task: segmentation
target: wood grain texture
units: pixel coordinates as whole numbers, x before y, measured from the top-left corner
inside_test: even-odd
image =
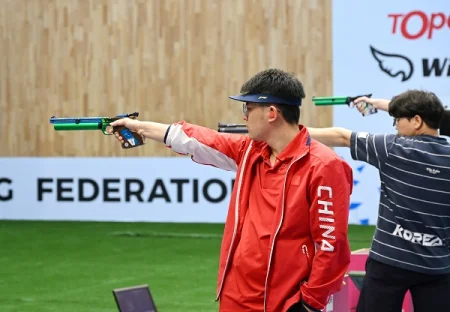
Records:
[[[284,1],[262,0],[147,0],[0,0],[0,44],[2,51],[0,62],[0,121],[5,132],[1,137],[0,156],[176,156],[173,152],[158,143],[148,142],[145,147],[123,151],[112,137],[103,135],[100,131],[72,132],[55,132],[49,122],[49,116],[112,116],[117,114],[140,111],[140,119],[168,123],[183,120],[215,129],[218,122],[242,122],[241,105],[229,99],[228,95],[237,94],[242,84],[257,72],[269,68],[280,68],[294,73],[304,83],[307,99],[302,109],[301,123],[311,126],[330,126],[332,122],[331,108],[316,108],[310,100],[313,95],[332,95],[331,51],[331,2],[326,0],[300,0]]]

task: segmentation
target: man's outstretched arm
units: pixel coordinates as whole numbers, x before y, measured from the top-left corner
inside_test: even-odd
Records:
[[[193,161],[201,164],[210,165],[227,170],[235,171],[242,159],[246,148],[246,144],[249,140],[248,136],[237,134],[220,133],[208,128],[188,123],[183,121],[170,124],[165,124],[147,121],[141,121],[127,118],[123,118],[111,123],[111,126],[123,126],[139,134],[145,139],[150,139],[164,144],[178,154],[186,155],[190,155]],[[123,138],[115,133],[118,140],[123,144]]]
[[[350,147],[351,137],[352,131],[347,129],[338,127],[322,128],[313,128],[307,127],[307,129],[312,138],[328,146],[333,147]]]
[[[352,131],[344,128],[339,127],[321,128],[307,128],[312,138],[328,146],[333,147],[350,147],[351,143],[351,137]],[[358,110],[363,111],[358,104],[366,102],[372,105],[379,110],[388,111],[389,107],[390,100],[382,99],[376,99],[364,97],[360,97],[354,101],[353,105],[354,104]]]

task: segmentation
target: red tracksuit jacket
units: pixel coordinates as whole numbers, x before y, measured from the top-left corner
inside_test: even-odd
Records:
[[[350,261],[350,249],[347,235],[350,197],[352,191],[353,179],[351,167],[331,149],[311,138],[305,127],[301,126],[302,145],[298,146],[297,155],[287,170],[281,196],[275,213],[276,222],[271,235],[269,258],[264,297],[264,312],[285,312],[294,303],[303,300],[308,305],[316,309],[323,309],[329,300],[329,296],[340,289]],[[220,255],[217,290],[217,300],[219,299],[229,263],[237,244],[236,238],[239,234],[247,206],[251,184],[250,169],[266,143],[252,141],[246,135],[219,133],[210,129],[182,122],[171,125],[165,144],[178,154],[191,155],[192,160],[198,163],[236,172],[236,181],[232,192],[225,226]]]

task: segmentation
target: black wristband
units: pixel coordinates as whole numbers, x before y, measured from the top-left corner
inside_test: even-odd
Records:
[[[167,137],[170,129],[171,127],[171,125],[169,125],[167,129],[163,140],[164,144],[166,144]]]

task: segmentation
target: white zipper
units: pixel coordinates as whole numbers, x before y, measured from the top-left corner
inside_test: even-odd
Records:
[[[285,194],[286,182],[289,171],[293,164],[295,164],[295,163],[306,155],[306,153],[304,153],[290,164],[286,172],[285,178],[284,179],[282,197],[283,195],[282,206],[282,213],[279,225],[274,235],[270,252],[269,261],[266,276],[264,294],[264,310],[262,311],[266,312],[267,287],[267,284],[271,266],[271,263],[275,241],[283,222],[284,217],[285,203]]]
[[[302,245],[302,250],[303,254],[305,254],[307,258],[307,261],[308,269],[310,268],[309,261],[309,254],[307,246],[305,245],[306,244]]]
[[[303,252],[307,257],[309,260],[309,255],[308,250],[306,245],[304,245],[306,244],[302,245],[302,250]]]
[[[245,170],[248,155],[252,147],[252,145],[253,141],[251,141],[247,149],[243,159],[243,164],[239,178],[238,182],[236,199],[235,202],[235,221],[232,239],[231,242],[227,258],[222,277],[220,286],[216,296],[216,301],[218,300],[223,286],[225,275],[229,262],[231,254],[231,250],[236,236],[238,223],[239,223],[239,200],[242,183],[243,178],[243,174]]]

